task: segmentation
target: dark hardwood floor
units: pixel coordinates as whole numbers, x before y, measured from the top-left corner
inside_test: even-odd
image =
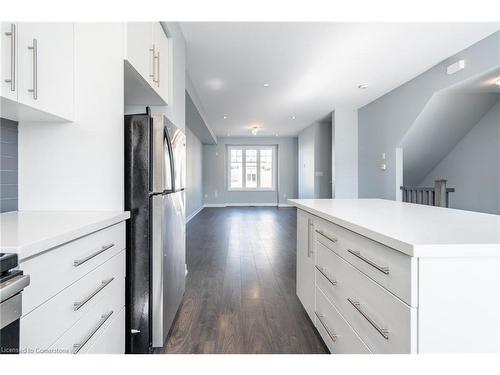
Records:
[[[165,348],[165,353],[325,353],[326,349],[296,295],[295,277],[296,271],[296,210],[292,208],[245,207],[241,208],[206,208],[187,224],[187,256],[188,272],[185,296]]]

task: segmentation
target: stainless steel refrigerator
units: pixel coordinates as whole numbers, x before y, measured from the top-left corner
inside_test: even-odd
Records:
[[[164,345],[184,293],[186,268],[185,259],[185,201],[186,141],[184,133],[162,115],[151,115],[148,107],[146,113],[125,116],[125,209],[131,212],[131,217],[127,224],[126,313],[126,353],[148,353]]]

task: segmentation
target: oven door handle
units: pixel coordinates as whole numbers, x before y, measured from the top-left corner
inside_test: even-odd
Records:
[[[30,275],[19,275],[0,284],[0,303],[20,292],[29,285],[30,281]]]

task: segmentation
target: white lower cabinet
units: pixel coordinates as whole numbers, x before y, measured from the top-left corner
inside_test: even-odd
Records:
[[[314,289],[315,285],[314,280],[314,265],[313,238],[312,233],[313,227],[312,220],[312,216],[300,210],[297,213],[297,266],[296,274],[297,279],[296,283],[297,295],[309,316],[312,321],[314,321]]]
[[[308,312],[313,304],[315,326],[329,349],[333,353],[417,353],[418,306],[407,304],[416,301],[416,262],[411,258],[348,230],[298,209],[297,229],[298,233],[297,252],[297,292],[304,307]],[[305,247],[306,241],[312,248],[313,257],[306,259],[300,249]],[[308,290],[307,297],[298,292]],[[309,297],[312,288],[315,299]]]
[[[23,315],[20,322],[20,353],[84,353],[88,351],[95,353],[125,353],[125,323],[124,319],[125,297],[125,224],[121,222],[44,252],[21,263],[22,270],[32,275],[30,288],[23,295]]]

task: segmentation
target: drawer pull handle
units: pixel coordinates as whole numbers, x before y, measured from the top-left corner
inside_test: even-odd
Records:
[[[86,257],[78,260],[75,260],[73,263],[74,267],[77,267],[83,264],[93,258],[97,256],[107,250],[111,248],[116,244],[112,243],[111,244],[105,245],[100,248],[102,249],[100,249],[94,253],[93,253]]]
[[[91,332],[89,332],[81,342],[73,345],[73,354],[77,354],[84,346],[94,335],[99,329],[110,317],[113,313],[114,311],[112,310],[107,313],[102,315],[100,320],[97,325],[93,328]]]
[[[333,342],[336,342],[338,337],[336,334],[331,331],[330,330],[327,325],[323,318],[324,318],[324,315],[320,314],[317,312],[315,312],[315,314],[320,322],[323,326]]]
[[[105,280],[102,281],[101,285],[97,288],[83,300],[79,302],[75,302],[73,305],[73,311],[77,311],[95,296],[108,285],[114,280],[114,276],[109,279]]]
[[[326,238],[332,242],[336,243],[339,240],[335,237],[334,237],[327,235],[324,231],[320,229],[316,229],[315,231],[319,234]]]
[[[379,327],[366,313],[361,307],[360,303],[357,301],[350,298],[347,298],[348,302],[369,322],[387,341],[389,338],[389,331],[388,329]]]
[[[363,261],[375,268],[381,272],[387,275],[389,274],[389,267],[385,266],[380,266],[363,256],[361,254],[359,251],[356,251],[351,249],[347,249],[348,252]]]
[[[320,266],[316,266],[316,267],[321,274],[333,285],[335,286],[337,285],[337,281],[333,279],[329,276],[328,270],[325,268]]]

